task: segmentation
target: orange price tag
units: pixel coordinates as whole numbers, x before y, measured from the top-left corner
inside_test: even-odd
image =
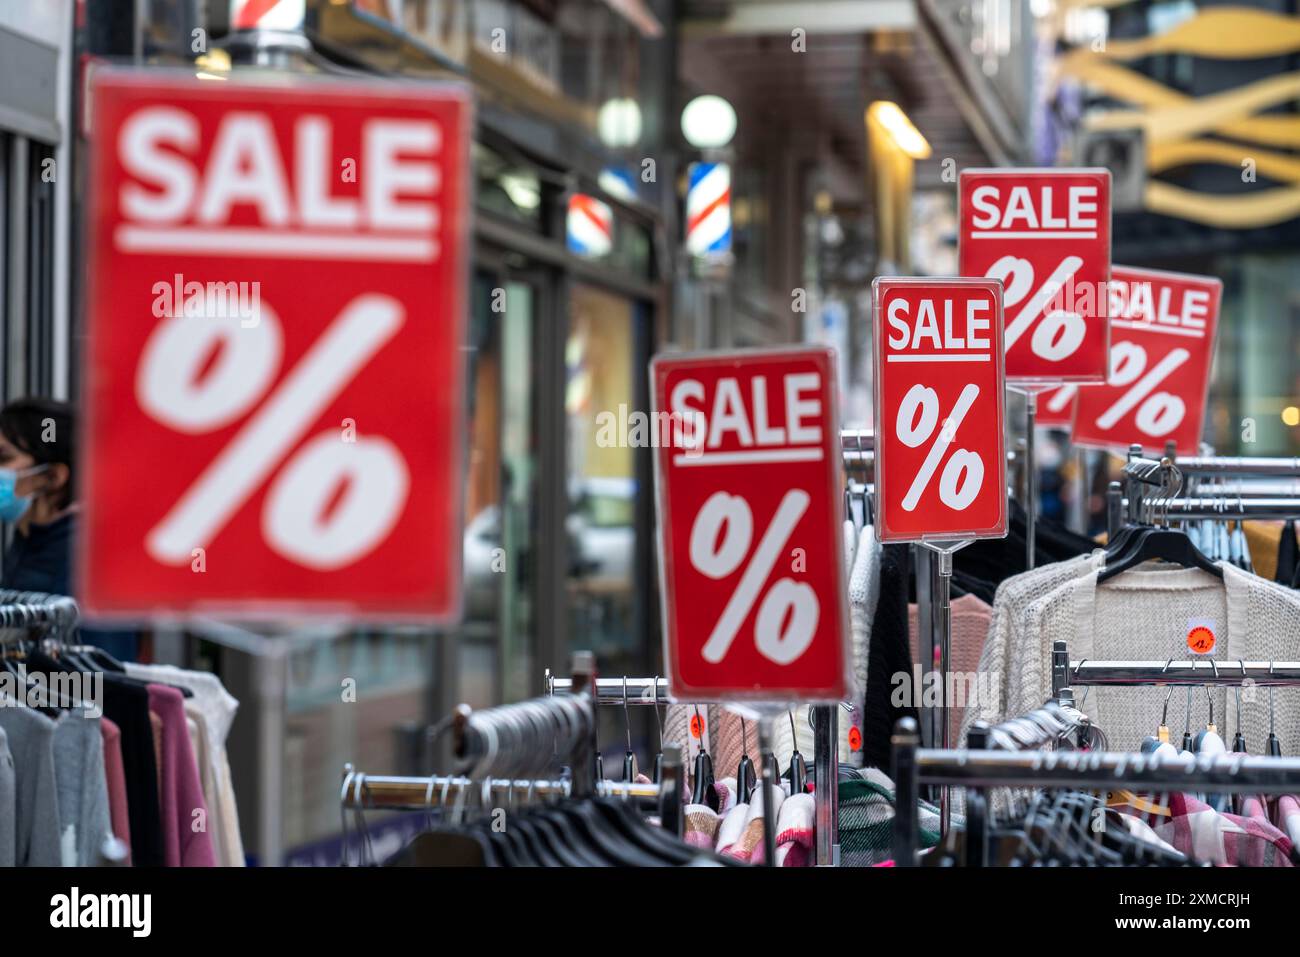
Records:
[[[701,715],[696,715],[691,718],[690,725],[690,732],[693,738],[697,739],[701,739],[704,731],[704,721]]]
[[[861,731],[856,727],[851,727],[848,733],[848,740],[851,750],[855,752],[861,750],[862,744],[862,738]]]
[[[1187,635],[1187,647],[1193,653],[1199,655],[1207,655],[1213,652],[1216,642],[1216,636],[1211,626],[1201,623],[1195,623],[1190,628]]]

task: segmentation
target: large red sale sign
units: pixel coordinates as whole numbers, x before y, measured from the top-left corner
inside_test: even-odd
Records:
[[[958,541],[1005,536],[1007,519],[1001,288],[998,280],[964,279],[877,278],[873,284],[875,325],[876,493],[877,536],[884,541]]]
[[[1110,287],[1110,307],[1112,331],[1110,375],[1105,385],[1081,387],[1077,399],[1071,440],[1080,445],[1125,450],[1133,443],[1161,449],[1172,440],[1179,455],[1197,455],[1204,425],[1222,285],[1217,278],[1115,266]]]
[[[657,431],[656,476],[664,630],[671,691],[677,698],[839,701],[846,697],[849,666],[841,470],[834,355],[828,348],[657,356],[651,369]]]
[[[1110,272],[1110,173],[1104,169],[965,169],[960,176],[959,273],[965,277],[999,278],[1004,284],[1006,379],[1012,383],[1103,382],[1106,377],[1108,337],[1106,288]]]
[[[194,612],[244,615],[358,614],[370,618],[452,619],[460,612],[462,455],[469,100],[459,87],[351,83],[214,83],[109,70],[97,73],[92,91],[94,116],[85,443],[88,466],[79,596],[92,613],[125,616]]]

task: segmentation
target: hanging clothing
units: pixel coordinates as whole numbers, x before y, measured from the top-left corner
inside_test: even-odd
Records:
[[[882,547],[879,594],[870,632],[866,689],[862,706],[863,765],[890,768],[891,754],[890,738],[896,721],[904,717],[917,718],[917,709],[909,704],[896,703],[892,692],[894,674],[910,674],[910,653],[908,648],[907,589],[910,572],[909,549],[907,545],[889,544]]]
[[[153,727],[149,709],[149,694],[147,688],[121,676],[105,673],[103,688],[105,715],[119,728],[130,826],[132,863],[138,867],[159,867],[164,865],[164,858],[159,788],[158,759],[155,752]]]
[[[1264,867],[1293,867],[1300,863],[1300,858],[1292,841],[1266,819],[1217,812],[1207,804],[1188,794],[1175,793],[1169,798],[1169,816],[1146,813],[1144,801],[1137,807],[1127,804],[1117,807],[1121,812],[1139,815],[1163,841],[1192,858],[1221,866]]]
[[[210,832],[219,867],[245,867],[245,859],[235,795],[226,744],[239,704],[216,675],[165,665],[127,664],[127,674],[148,681],[154,681],[190,690],[192,697],[184,700],[185,715],[197,724],[195,753],[198,761],[204,799],[210,814]]]
[[[961,677],[952,683],[955,692],[961,696],[961,700],[950,702],[949,718],[951,741],[956,747],[968,705],[975,705],[980,695],[994,692],[991,682],[985,681],[980,670],[980,661],[985,641],[989,631],[992,613],[990,606],[976,596],[970,594],[951,600],[950,673]],[[911,603],[908,608],[909,620],[909,648],[912,662],[920,666],[922,676],[931,671],[938,671],[937,663],[922,661],[917,605]],[[921,695],[925,685],[919,687],[911,680],[914,695]]]
[[[14,770],[14,861],[16,866],[57,867],[63,865],[54,754],[55,721],[38,711],[4,701],[0,706],[0,729],[5,732]]]
[[[81,708],[77,707],[63,713],[57,721],[53,736],[53,744],[63,866],[96,866],[100,864],[105,841],[112,834],[107,785],[103,755],[103,738],[98,718],[87,717]]]
[[[1291,587],[1293,582],[1300,571],[1300,542],[1297,542],[1297,536],[1294,522],[1288,521],[1283,523],[1280,531],[1275,573],[1272,578],[1275,582]]]
[[[1015,665],[1008,677],[1005,711],[993,720],[1033,710],[1051,694],[1050,656],[1053,640],[1066,640],[1072,659],[1113,660],[1163,660],[1188,657],[1188,635],[1193,627],[1210,627],[1215,638],[1212,659],[1226,665],[1241,660],[1295,660],[1300,650],[1300,594],[1243,571],[1226,562],[1216,563],[1224,575],[1222,580],[1202,570],[1147,562],[1099,585],[1097,569],[1065,583],[1031,605],[1009,637],[1008,656]],[[1082,707],[1104,731],[1112,750],[1137,750],[1143,738],[1153,732],[1168,694],[1160,688],[1091,688]],[[1269,729],[1269,699],[1258,694],[1252,702],[1242,695],[1240,727],[1248,740],[1264,741]],[[1300,740],[1300,700],[1279,694],[1276,699],[1276,730],[1283,740]],[[1238,730],[1235,704],[1229,708],[1226,688],[1209,691],[1217,725],[1228,739]],[[1200,708],[1205,706],[1204,692],[1192,699]]]
[[[106,717],[100,719],[100,728],[103,741],[105,780],[107,790],[112,833],[128,847],[126,863],[129,867],[130,829],[126,785],[121,743],[121,732],[117,725]]]
[[[776,852],[775,864],[779,867],[797,867],[810,866],[814,863],[815,801],[813,794],[805,793],[792,795],[783,801],[777,821],[775,842]]]
[[[991,610],[989,627],[976,670],[990,683],[991,696],[983,696],[975,706],[965,709],[956,744],[964,743],[971,724],[978,719],[994,725],[1010,716],[1025,713],[1040,706],[1046,698],[1034,701],[1032,705],[1021,707],[1019,697],[1014,704],[1009,699],[1014,673],[1033,666],[1038,659],[1028,660],[1021,654],[1020,641],[1013,647],[1011,636],[1024,634],[1020,621],[1029,606],[1065,583],[1102,567],[1105,560],[1105,551],[1098,549],[1088,555],[1041,567],[1007,579],[999,587]],[[1036,674],[1026,683],[1035,688],[1041,685],[1041,678]],[[1072,657],[1079,658],[1071,648]],[[1016,678],[1016,688],[1022,685]],[[1050,691],[1050,670],[1048,680]]]
[[[176,688],[151,683],[148,687],[149,709],[161,719],[162,737],[161,785],[160,804],[165,866],[205,867],[216,866],[215,856],[208,828],[209,817],[187,728],[182,695]]]
[[[876,768],[863,768],[854,779],[840,780],[838,794],[839,816],[839,838],[842,866],[853,867],[875,866],[893,859],[893,821],[895,814],[895,785],[888,775]],[[934,847],[938,842],[940,817],[938,808],[921,799],[918,803],[918,836],[920,848]],[[953,814],[952,821],[953,826],[962,826],[964,822],[960,815]]]
[[[17,817],[14,762],[8,747],[7,734],[0,727],[0,868],[16,866],[16,823]]]
[[[1264,578],[1276,581],[1277,563],[1284,522],[1279,521],[1263,520],[1249,520],[1243,523],[1252,566],[1255,572]]]
[[[865,759],[863,750],[864,706],[868,681],[871,634],[879,601],[883,548],[875,537],[873,525],[864,527],[860,535],[849,579],[849,596],[854,685],[850,700],[854,707],[852,712],[840,714],[840,763],[860,767]],[[854,738],[858,747],[853,749]]]

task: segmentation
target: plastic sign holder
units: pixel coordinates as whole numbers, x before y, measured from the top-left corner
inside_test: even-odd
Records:
[[[951,742],[948,693],[951,652],[951,585],[953,553],[976,539],[1005,537],[1007,526],[1002,285],[999,279],[957,278],[881,278],[873,282],[875,360],[876,456],[876,519],[882,542],[913,542],[937,555],[937,614],[930,616],[927,660],[933,664],[937,653],[942,694],[937,714],[928,712],[935,742],[947,748]],[[948,829],[949,807],[946,791],[941,797],[941,828]]]

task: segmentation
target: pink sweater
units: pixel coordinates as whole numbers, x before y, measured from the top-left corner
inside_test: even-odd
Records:
[[[215,854],[208,827],[208,811],[205,804],[200,778],[187,727],[182,695],[179,690],[158,684],[148,684],[149,708],[162,719],[161,810],[165,866],[204,867],[215,866]]]

